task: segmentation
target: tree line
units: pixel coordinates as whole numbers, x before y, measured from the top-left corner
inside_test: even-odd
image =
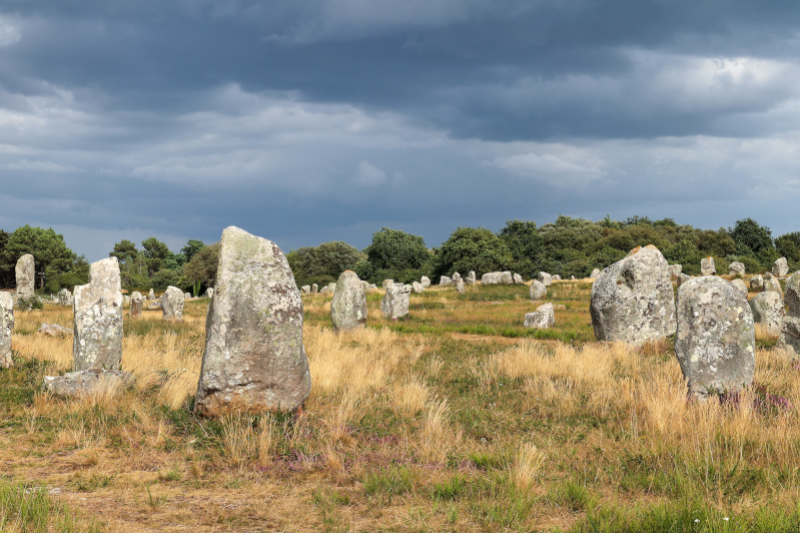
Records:
[[[541,271],[568,277],[587,278],[594,268],[602,269],[623,258],[635,247],[652,244],[659,248],[670,264],[681,264],[686,274],[699,275],[701,258],[713,256],[719,272],[726,272],[730,263],[736,261],[744,263],[748,273],[769,270],[777,257],[786,257],[792,270],[800,269],[800,233],[793,232],[773,238],[771,230],[750,218],[737,221],[733,227],[707,230],[677,224],[673,219],[652,220],[647,217],[634,216],[622,221],[615,221],[608,217],[597,222],[560,215],[555,222],[539,226],[533,221],[509,220],[498,233],[484,228],[459,227],[438,248],[428,248],[422,237],[387,228],[374,233],[371,244],[361,251],[343,242],[331,242],[290,251],[287,257],[299,286],[314,283],[322,285],[336,280],[343,270],[354,270],[360,278],[378,284],[385,278],[407,283],[426,275],[436,280],[439,276],[474,271],[479,276],[486,272],[510,270],[531,279]]]

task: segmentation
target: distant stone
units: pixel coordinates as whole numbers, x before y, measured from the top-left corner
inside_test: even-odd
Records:
[[[407,315],[409,311],[409,297],[411,291],[409,287],[400,285],[394,285],[387,288],[383,299],[381,303],[381,313],[388,319],[395,320]]]
[[[560,275],[557,274],[552,276],[552,281],[561,281],[561,279],[562,279]]]
[[[394,285],[394,281],[391,279],[387,279],[382,282],[382,288],[385,289],[389,287],[390,286]]]
[[[315,282],[311,287],[311,293],[315,294],[319,292],[318,286]]]
[[[574,281],[575,279],[576,281],[576,277],[573,275],[569,278]]]
[[[214,293],[214,288],[207,288],[206,292],[206,296],[209,298],[212,298]],[[152,293],[152,290],[151,291]]]
[[[452,282],[455,283],[460,282],[458,281],[463,281],[461,276],[460,273],[456,272],[454,272],[452,276]]]
[[[40,334],[51,337],[64,337],[73,335],[73,330],[56,324],[49,324],[43,323],[37,331],[38,334]]]
[[[729,282],[716,276],[708,276],[694,279],[682,285],[678,291],[678,325],[675,340],[675,350],[691,396],[705,397],[711,394],[736,392],[752,384],[755,364],[755,340],[753,316],[746,297]]]
[[[334,282],[332,282],[327,285],[331,291],[331,292],[335,292],[336,288],[336,283]]]
[[[187,300],[191,299],[192,297],[192,296],[189,292],[185,292],[184,295],[184,299]]]
[[[26,254],[18,259],[15,269],[16,281],[16,294],[17,298],[23,298],[30,301],[34,296],[35,284],[35,265],[33,255]]]
[[[361,282],[364,288],[365,292],[368,292],[370,289],[370,285],[368,281],[363,281]]]
[[[155,291],[151,288],[149,291],[147,299],[151,301],[156,299],[154,292]],[[209,296],[210,298],[210,295]]]
[[[769,273],[766,273],[764,277],[764,291],[773,291],[779,293],[783,298],[783,291],[780,284],[779,280],[775,277]]]
[[[91,370],[95,371],[108,370],[118,370],[121,361],[123,328],[121,283],[118,261],[115,256],[90,264],[89,284],[74,287],[74,324],[73,351],[74,361],[73,371]]]
[[[309,285],[305,285],[301,287],[301,292],[305,294],[310,294],[311,292],[311,286]]]
[[[142,310],[144,299],[143,295],[137,291],[134,291],[131,297],[130,314],[130,318],[135,319],[141,317]]]
[[[79,398],[96,394],[109,393],[114,394],[132,383],[134,378],[131,373],[115,370],[105,371],[86,370],[66,374],[62,376],[45,376],[43,380],[43,388],[48,391],[58,396]]]
[[[311,384],[308,362],[303,344],[303,305],[289,264],[280,248],[274,243],[232,226],[224,229],[220,245],[216,285],[217,291],[211,302],[206,323],[206,341],[194,409],[196,413],[207,416],[217,416],[235,412],[257,413],[275,411],[293,411],[300,407],[309,395]]]
[[[465,285],[463,281],[459,281],[455,283],[455,287],[458,294],[464,294],[465,292]]]
[[[501,273],[501,282],[508,285],[513,284],[514,280],[511,272],[509,271],[505,271]]]
[[[513,276],[513,283],[516,284],[523,284],[524,282],[522,276],[517,273],[514,273]]]
[[[683,283],[692,279],[689,275],[682,273],[681,272],[678,276],[677,281],[677,286],[680,287]]]
[[[736,288],[746,296],[747,296],[748,292],[749,292],[748,288],[742,279],[736,278],[731,282],[735,288]]]
[[[377,290],[377,285],[375,284],[370,284],[369,289],[372,290]]]
[[[422,276],[420,282],[420,284],[424,287],[422,288],[426,288],[430,287],[431,283],[431,281],[428,277],[424,276]]]
[[[715,264],[713,257],[710,256],[705,258],[701,259],[701,275],[704,276],[716,275],[716,271]]]
[[[674,264],[669,266],[670,275],[672,279],[678,279],[678,278],[682,271],[682,265],[678,264]]]
[[[489,273],[484,273],[482,276],[481,281],[483,285],[493,285],[502,283],[502,273],[498,272],[491,272]]]
[[[599,269],[595,268],[591,273],[589,278],[596,279],[600,276],[601,272]]]
[[[327,294],[333,292],[330,288],[330,287],[326,285],[318,292],[321,294]]]
[[[524,327],[532,329],[548,329],[554,325],[555,321],[553,305],[550,302],[542,305],[534,312],[525,314]]]
[[[169,285],[161,299],[161,308],[163,312],[163,320],[171,321],[175,320],[181,321],[185,302],[185,297],[183,292],[179,288]]]
[[[544,284],[537,280],[532,280],[530,287],[530,299],[535,301],[540,300],[545,298],[547,293],[547,289]]]
[[[352,330],[358,328],[362,328],[366,325],[368,314],[366,294],[363,283],[353,271],[347,270],[340,275],[331,305],[331,317],[334,330]]]
[[[635,344],[661,339],[674,334],[676,326],[675,301],[667,261],[656,247],[649,245],[606,268],[592,286],[590,311],[595,335],[598,340],[619,341]]]
[[[787,276],[789,268],[787,260],[784,256],[774,261],[772,269],[772,274],[777,277],[780,278]]]
[[[451,285],[453,282],[453,280],[447,276],[442,276],[440,277],[439,286],[442,286],[440,287]]]
[[[749,302],[755,323],[764,325],[770,335],[776,336],[780,336],[783,320],[786,312],[783,300],[778,293],[770,291],[759,293]]]
[[[470,271],[466,279],[467,284],[471,285],[475,284],[477,280],[475,271]]]
[[[424,286],[420,283],[415,281],[412,284],[412,290],[415,294],[419,294],[424,292],[425,290]]]
[[[73,300],[72,294],[67,288],[62,288],[57,295],[58,303],[63,306],[72,306]]]
[[[729,266],[729,276],[745,276],[745,265],[740,262],[732,262]]]
[[[750,280],[750,286],[751,290],[762,290],[764,287],[764,281],[762,275],[754,275]]]
[[[12,335],[15,321],[14,316],[14,298],[9,292],[0,292],[0,367],[5,368],[9,368],[13,366],[12,351]]]
[[[538,280],[546,286],[550,286],[553,280],[553,276],[545,272],[539,272],[537,278]]]
[[[792,274],[786,281],[786,293],[783,301],[788,308],[788,310],[782,320],[781,330],[779,338],[776,346],[785,350],[787,354],[794,358],[800,358],[800,271]]]

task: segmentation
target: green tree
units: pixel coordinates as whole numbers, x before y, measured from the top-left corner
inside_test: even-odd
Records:
[[[47,273],[64,273],[70,270],[76,258],[75,254],[67,247],[61,234],[57,234],[52,228],[46,229],[27,225],[19,228],[9,235],[4,252],[4,264],[15,264],[20,257],[26,254],[33,254],[35,266],[35,275],[40,279],[40,287],[44,287]]]
[[[339,275],[346,270],[354,270],[356,266],[366,256],[350,245],[339,241],[335,241],[322,244],[316,247],[306,247],[291,251],[287,257],[298,285],[317,283],[321,285],[338,279]]]
[[[511,266],[514,271],[530,277],[533,273],[535,266],[538,261],[542,246],[542,239],[540,235],[535,222],[531,221],[522,221],[516,220],[508,220],[505,227],[500,230],[499,237],[505,243],[511,255],[513,262]]]
[[[191,260],[183,266],[183,273],[186,280],[192,287],[195,297],[201,293],[201,289],[214,286],[219,260],[220,243],[216,243],[211,245],[206,246],[193,255]]]
[[[115,244],[113,250],[109,254],[110,257],[117,257],[118,260],[121,266],[131,263],[136,259],[139,254],[139,252],[136,247],[135,243],[125,239]]]
[[[791,232],[776,238],[774,242],[777,253],[781,256],[786,257],[790,264],[796,265],[800,264],[800,232]]]
[[[429,254],[422,237],[408,234],[402,231],[384,228],[373,234],[372,243],[364,250],[369,261],[375,269],[392,270],[419,269],[429,261]]]
[[[771,230],[767,227],[759,225],[756,221],[750,218],[747,218],[736,222],[733,228],[729,228],[727,232],[731,237],[738,247],[743,247],[757,255],[763,251],[773,248]]]
[[[435,274],[436,276],[449,275],[455,272],[466,273],[474,270],[478,276],[488,272],[506,270],[512,261],[511,253],[505,243],[496,234],[485,228],[475,228],[459,227],[442,245],[437,252]]]
[[[143,253],[146,260],[149,274],[151,277],[162,268],[164,267],[168,259],[171,258],[172,254],[167,245],[153,236],[141,242],[144,249]]]
[[[191,261],[192,257],[206,246],[202,240],[190,239],[182,249],[179,253],[185,257],[185,262]]]

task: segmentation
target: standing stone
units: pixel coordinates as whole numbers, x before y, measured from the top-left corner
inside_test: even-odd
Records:
[[[550,286],[553,280],[553,277],[549,274],[545,272],[539,272],[537,278],[537,279],[547,287]]]
[[[560,275],[557,274],[552,276],[552,281],[561,281],[561,279],[562,279]]]
[[[678,264],[673,264],[675,265],[670,265],[669,269],[671,278],[674,279],[678,279],[678,278],[682,271],[682,265]]]
[[[779,293],[783,298],[783,291],[779,282],[778,279],[768,272],[764,277],[764,291],[773,291]]]
[[[524,282],[522,276],[516,273],[514,273],[513,276],[513,280],[514,284],[523,284]]]
[[[303,305],[287,260],[278,245],[232,226],[223,231],[220,246],[215,295],[210,304],[206,326],[206,341],[195,403],[195,412],[207,416],[215,416],[235,412],[293,411],[302,405],[309,394],[311,386],[308,362],[303,344]]]
[[[678,276],[677,281],[677,286],[679,287],[684,283],[689,280],[692,279],[689,275],[682,273],[681,272]]]
[[[643,248],[637,248],[627,257],[608,267],[593,284],[590,309],[594,331],[598,340],[621,341],[633,344],[639,344],[652,340],[661,339],[674,334],[676,326],[675,301],[667,261],[656,247],[649,245]]]
[[[781,257],[774,262],[772,269],[772,273],[775,277],[782,278],[787,276],[789,268],[787,260],[785,257]]]
[[[206,293],[206,295],[208,298],[212,298],[214,293],[214,288],[207,288]],[[152,293],[152,288],[151,290],[151,295]]]
[[[740,262],[732,262],[729,266],[729,276],[745,276],[745,265]]]
[[[742,279],[736,278],[738,279],[735,279],[731,282],[734,287],[741,292],[746,296],[748,295],[748,289],[746,285]]]
[[[35,268],[33,255],[26,254],[18,259],[15,269],[16,279],[16,294],[17,298],[22,298],[26,300],[30,300],[34,297],[35,281]]]
[[[309,285],[305,285],[301,287],[301,292],[305,294],[309,294],[311,291],[311,286]]]
[[[524,327],[534,329],[548,329],[555,324],[554,311],[552,303],[546,303],[537,308],[535,312],[525,314]]]
[[[58,303],[63,306],[72,306],[73,301],[72,294],[68,289],[63,288],[58,292],[57,297]]]
[[[395,320],[408,314],[409,304],[409,298],[411,290],[408,286],[400,285],[394,285],[387,288],[385,295],[381,303],[381,313],[388,319]]]
[[[416,294],[424,293],[425,289],[421,283],[414,281],[412,284],[412,291]]]
[[[89,284],[75,287],[73,296],[74,320],[73,354],[75,371],[89,371],[119,370],[122,352],[123,324],[121,282],[117,257],[111,257],[94,263],[90,267]]]
[[[161,308],[163,312],[163,320],[171,321],[174,320],[182,321],[182,314],[185,302],[185,298],[183,293],[179,288],[169,285],[161,299]]]
[[[502,273],[498,272],[493,272],[489,273],[484,273],[482,276],[481,281],[483,285],[491,285],[498,284],[502,283]]]
[[[530,299],[534,301],[544,299],[547,293],[547,289],[544,284],[537,280],[533,280],[530,286]]]
[[[142,310],[144,299],[143,295],[137,291],[134,291],[131,297],[130,314],[130,318],[135,319],[141,317]]]
[[[509,271],[505,271],[501,273],[501,282],[508,285],[513,284],[513,277],[511,272]]]
[[[455,283],[455,287],[458,294],[464,294],[465,292],[465,286],[463,282],[464,281],[459,281]]]
[[[770,335],[779,336],[785,314],[785,308],[783,300],[778,293],[770,291],[760,293],[749,302],[755,323],[764,325]]]
[[[318,286],[315,282],[311,287],[311,293],[313,293],[315,294],[319,292]]]
[[[334,282],[332,282],[328,284],[328,288],[329,288],[331,292],[335,292],[336,288],[336,283]]]
[[[326,285],[319,291],[319,294],[324,294],[331,293],[332,291],[330,287]]]
[[[365,326],[368,314],[366,294],[363,283],[353,271],[347,270],[340,275],[331,305],[331,317],[334,330],[351,330]]]
[[[701,260],[701,275],[704,276],[716,275],[716,271],[715,264],[713,257],[709,256]]]
[[[364,288],[365,293],[369,291],[370,289],[370,285],[368,281],[362,281],[362,284]]]
[[[601,272],[599,269],[596,268],[591,272],[590,277],[592,279],[596,279],[600,276]]]
[[[7,292],[0,292],[0,365],[4,368],[9,368],[13,366],[12,351],[12,334],[14,327],[14,300],[12,295]]]
[[[471,285],[475,284],[477,280],[475,271],[470,271],[466,279],[467,284]]]
[[[750,286],[751,290],[762,290],[764,287],[764,281],[762,275],[754,275],[750,280]]]
[[[154,292],[155,291],[151,288],[149,291],[147,299],[151,301],[156,299]]]
[[[420,282],[420,284],[424,287],[422,288],[426,288],[430,287],[431,283],[431,281],[428,277],[424,276],[422,276]]]
[[[682,285],[678,291],[678,323],[675,341],[675,350],[691,396],[704,397],[714,392],[719,393],[737,392],[752,383],[755,364],[755,338],[753,316],[746,297],[729,282],[719,277],[709,276],[694,279]]]
[[[377,285],[375,284],[370,284],[369,286],[369,290],[377,290]]]
[[[190,293],[189,292],[185,292],[184,295],[184,299],[187,300],[191,299],[192,297]]]
[[[453,283],[458,283],[456,282],[462,281],[462,277],[461,277],[460,273],[456,272],[452,275],[452,279]]]
[[[442,286],[440,287],[451,285],[453,282],[453,280],[447,276],[442,276],[440,277],[439,286]]]
[[[786,281],[786,293],[783,301],[789,309],[783,318],[781,327],[780,336],[777,343],[777,347],[786,350],[787,354],[794,358],[800,357],[800,271],[792,274]]]
[[[387,288],[393,285],[394,285],[394,281],[391,279],[387,279],[382,282],[382,288],[386,289]]]

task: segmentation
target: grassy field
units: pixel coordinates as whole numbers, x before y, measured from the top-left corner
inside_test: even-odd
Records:
[[[305,340],[314,388],[302,412],[291,415],[200,420],[190,413],[202,357],[206,300],[187,301],[183,323],[164,323],[160,311],[145,311],[142,319],[125,324],[123,367],[137,377],[130,389],[79,400],[57,399],[39,391],[42,376],[70,369],[72,339],[51,339],[34,333],[42,322],[71,326],[71,309],[48,305],[41,311],[17,312],[14,339],[15,368],[0,372],[0,531],[431,531],[697,532],[800,531],[800,415],[800,366],[772,348],[774,340],[759,335],[755,388],[730,401],[686,402],[686,389],[670,341],[638,348],[594,342],[588,309],[591,281],[554,283],[546,301],[556,304],[556,327],[543,335],[522,328],[524,313],[536,309],[525,286],[470,288],[462,296],[447,287],[412,296],[410,318],[388,322],[379,313],[381,290],[369,294],[369,328],[337,335],[330,328],[328,295],[303,295],[306,314]]]

